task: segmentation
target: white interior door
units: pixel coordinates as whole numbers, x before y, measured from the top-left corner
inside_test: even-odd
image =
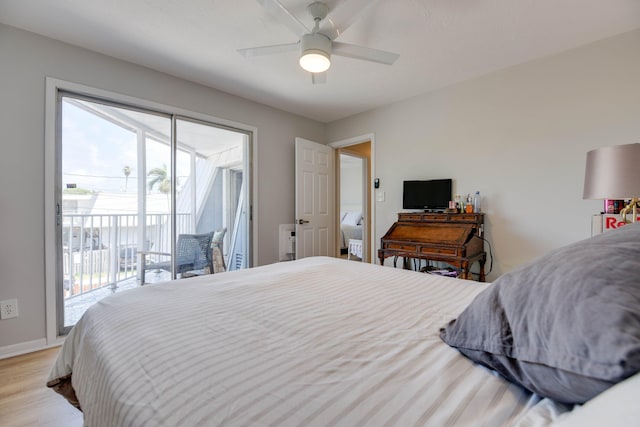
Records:
[[[334,220],[334,155],[331,147],[300,138],[296,138],[295,144],[296,158],[295,164],[296,186],[296,210],[295,214],[296,228],[296,259],[314,256],[334,256],[335,247],[334,232],[335,225]]]

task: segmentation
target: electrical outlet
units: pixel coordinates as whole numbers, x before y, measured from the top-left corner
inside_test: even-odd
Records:
[[[0,319],[7,319],[14,318],[18,316],[18,303],[17,299],[10,299],[8,300],[0,301]]]

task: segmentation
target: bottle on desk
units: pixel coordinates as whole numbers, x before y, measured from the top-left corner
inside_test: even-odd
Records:
[[[477,190],[473,199],[473,211],[476,213],[480,213],[481,211],[481,198],[479,190],[478,192]]]
[[[466,213],[473,213],[474,211],[473,199],[469,193],[466,199],[465,210]]]

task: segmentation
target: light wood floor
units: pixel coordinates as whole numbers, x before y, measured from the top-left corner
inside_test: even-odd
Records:
[[[46,387],[46,381],[51,367],[60,348],[50,349],[6,359],[0,360],[0,426],[7,427],[29,426],[48,427],[71,427],[82,426],[83,422],[82,413],[68,403],[63,397]]]

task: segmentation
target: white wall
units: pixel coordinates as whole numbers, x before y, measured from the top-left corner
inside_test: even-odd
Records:
[[[363,185],[362,181],[363,177],[363,160],[356,157],[340,154],[340,211],[345,212],[349,210],[358,210],[362,211],[363,201]]]
[[[560,54],[511,68],[329,124],[327,131],[328,140],[333,141],[373,132],[376,140],[375,171],[386,194],[386,202],[377,202],[375,231],[377,242],[395,220],[402,205],[402,181],[406,179],[454,178],[454,193],[482,192],[487,234],[493,248],[495,263],[490,279],[552,249],[589,236],[591,215],[602,210],[602,202],[582,200],[586,151],[602,146],[640,142],[640,31],[634,31]]]
[[[318,141],[325,141],[323,124],[306,119],[141,67],[0,24],[0,95],[0,125],[3,154],[0,158],[0,233],[3,249],[0,258],[0,300],[17,298],[19,302],[19,318],[0,321],[0,348],[19,348],[40,342],[45,336],[44,227],[44,148],[45,80],[47,76],[180,108],[253,126],[258,129],[258,151],[256,160],[259,175],[256,183],[258,195],[258,265],[278,260],[278,224],[292,223],[294,214],[294,138],[298,136]]]

